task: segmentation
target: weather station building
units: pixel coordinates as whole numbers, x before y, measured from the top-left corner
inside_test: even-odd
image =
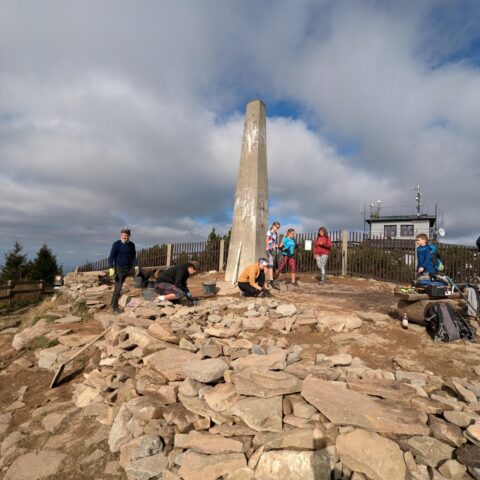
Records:
[[[433,206],[424,205],[421,201],[422,194],[419,184],[415,189],[417,190],[416,203],[416,207],[390,206],[382,206],[380,200],[370,204],[369,216],[366,209],[364,211],[364,228],[366,236],[372,239],[376,238],[406,240],[415,240],[416,236],[421,233],[425,234],[432,240],[436,239],[439,227],[438,223],[439,211],[436,204]]]

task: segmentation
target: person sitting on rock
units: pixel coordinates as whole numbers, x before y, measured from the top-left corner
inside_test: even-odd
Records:
[[[264,296],[269,295],[269,291],[265,283],[265,273],[268,269],[269,264],[268,260],[264,258],[260,258],[257,263],[251,265],[245,268],[239,277],[238,282],[238,286],[245,297]]]
[[[190,302],[194,303],[195,301],[187,285],[188,278],[198,273],[198,266],[194,261],[183,264],[174,266],[159,274],[155,288],[159,295],[158,299],[161,301],[181,301],[184,297]]]

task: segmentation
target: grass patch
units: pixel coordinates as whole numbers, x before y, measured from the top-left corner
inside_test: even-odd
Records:
[[[93,317],[92,313],[89,310],[86,304],[86,300],[78,300],[73,307],[72,312],[75,315],[81,317],[83,321],[88,321],[92,319]]]
[[[32,351],[38,350],[39,349],[43,349],[50,348],[59,344],[58,340],[56,339],[49,339],[43,335],[41,335],[32,339],[28,345],[26,349]]]

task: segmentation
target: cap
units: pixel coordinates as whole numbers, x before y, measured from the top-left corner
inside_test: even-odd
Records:
[[[131,231],[129,227],[123,226],[121,229],[121,233],[125,233],[129,235],[131,235]]]

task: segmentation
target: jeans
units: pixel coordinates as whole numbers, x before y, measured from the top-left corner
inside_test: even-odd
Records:
[[[133,266],[128,267],[126,266],[119,266],[115,268],[115,284],[111,302],[112,308],[117,308],[119,299],[121,292],[123,284],[127,276],[135,276],[135,271]],[[140,269],[139,275],[143,280],[143,285],[145,288],[148,283],[148,279],[145,275]]]
[[[325,281],[326,279],[326,266],[328,259],[328,255],[316,255],[315,258],[318,267],[320,271],[321,277],[321,281]]]

